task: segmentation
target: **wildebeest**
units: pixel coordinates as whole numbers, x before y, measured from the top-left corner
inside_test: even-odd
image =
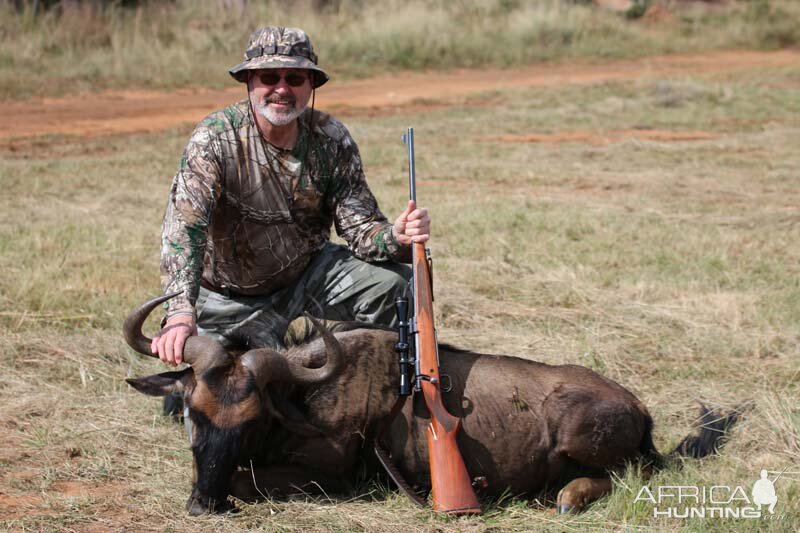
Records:
[[[264,493],[283,493],[312,484],[328,492],[343,491],[358,471],[377,472],[372,443],[395,403],[399,369],[394,346],[398,335],[391,330],[359,328],[333,332],[314,320],[319,337],[280,352],[262,347],[233,355],[209,337],[189,337],[183,353],[191,368],[126,381],[142,393],[158,396],[181,392],[193,423],[194,486],[186,507],[191,515],[230,509],[229,494],[249,501]],[[458,443],[471,478],[480,479],[479,495],[496,496],[508,491],[523,496],[561,488],[555,501],[559,512],[577,510],[612,490],[609,473],[636,461],[658,466],[665,458],[656,450],[652,438],[653,421],[644,405],[624,387],[584,367],[573,365],[554,366],[514,357],[474,353],[440,345],[440,373],[450,375],[452,389],[443,395],[446,408],[463,421]],[[409,483],[424,489],[430,483],[426,433],[430,414],[416,394],[389,423],[382,439],[398,469]],[[702,426],[698,436],[686,438],[674,452],[697,457],[710,453],[736,416],[735,412]],[[150,341],[140,330],[147,315],[168,296],[150,300],[132,313],[123,325],[126,340],[134,350],[150,356]]]

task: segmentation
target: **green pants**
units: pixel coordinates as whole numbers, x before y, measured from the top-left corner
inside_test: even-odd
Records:
[[[343,246],[328,243],[312,260],[307,269],[296,283],[268,296],[226,296],[201,287],[196,306],[199,334],[214,337],[228,347],[250,348],[265,347],[279,348],[283,346],[284,335],[291,321],[306,311],[314,316],[336,321],[359,321],[391,327],[396,326],[395,298],[406,294],[411,271],[408,265],[392,263],[366,263],[356,258]]]

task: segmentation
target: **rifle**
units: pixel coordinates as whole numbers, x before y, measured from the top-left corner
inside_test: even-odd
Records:
[[[432,492],[433,510],[455,515],[466,514],[479,514],[481,510],[455,438],[461,426],[461,420],[448,412],[443,404],[439,366],[438,349],[434,324],[431,268],[429,254],[424,243],[414,242],[412,246],[414,328],[411,332],[415,334],[415,391],[421,392],[430,414],[430,422],[428,434],[428,446]],[[406,322],[407,302],[397,301],[397,307],[400,326],[400,341],[398,345],[406,344],[405,357],[401,346],[399,347],[401,372],[400,394],[410,394],[410,360],[407,353],[407,336],[409,326]],[[415,166],[413,128],[409,127],[403,139],[408,149],[410,199],[416,202]]]

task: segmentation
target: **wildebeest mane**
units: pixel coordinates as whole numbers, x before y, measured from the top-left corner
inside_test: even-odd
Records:
[[[316,339],[321,338],[320,332],[305,318],[300,318],[292,322],[286,332],[284,338],[284,344],[286,348],[289,348],[309,343]],[[381,330],[386,331],[394,331],[390,328],[364,322],[352,321],[325,321],[325,325],[332,333],[343,332],[359,329]]]
[[[284,343],[287,349],[289,348],[306,344],[320,337],[320,334],[306,319],[305,324],[300,325],[299,320],[292,324],[285,334]],[[396,328],[392,328],[371,323],[355,321],[343,321],[341,322],[326,322],[326,326],[334,333],[339,332],[344,332],[359,329],[393,332],[397,332]],[[470,351],[447,343],[438,343],[438,348],[453,353],[471,353]]]

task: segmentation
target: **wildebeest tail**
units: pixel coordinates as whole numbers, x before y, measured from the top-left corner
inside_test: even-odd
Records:
[[[709,408],[705,404],[698,402],[700,413],[696,422],[696,427],[698,431],[685,437],[668,456],[673,457],[684,456],[682,457],[701,458],[716,453],[723,442],[730,428],[739,420],[747,405],[741,405],[728,412]]]
[[[741,405],[728,412],[712,409],[702,403],[698,402],[700,412],[695,424],[695,430],[684,438],[669,454],[663,455],[657,450],[652,439],[653,419],[648,416],[645,422],[646,426],[645,435],[641,443],[639,450],[646,463],[657,470],[663,468],[669,460],[681,457],[701,458],[718,452],[730,428],[740,419],[743,412],[749,408],[748,404]]]

